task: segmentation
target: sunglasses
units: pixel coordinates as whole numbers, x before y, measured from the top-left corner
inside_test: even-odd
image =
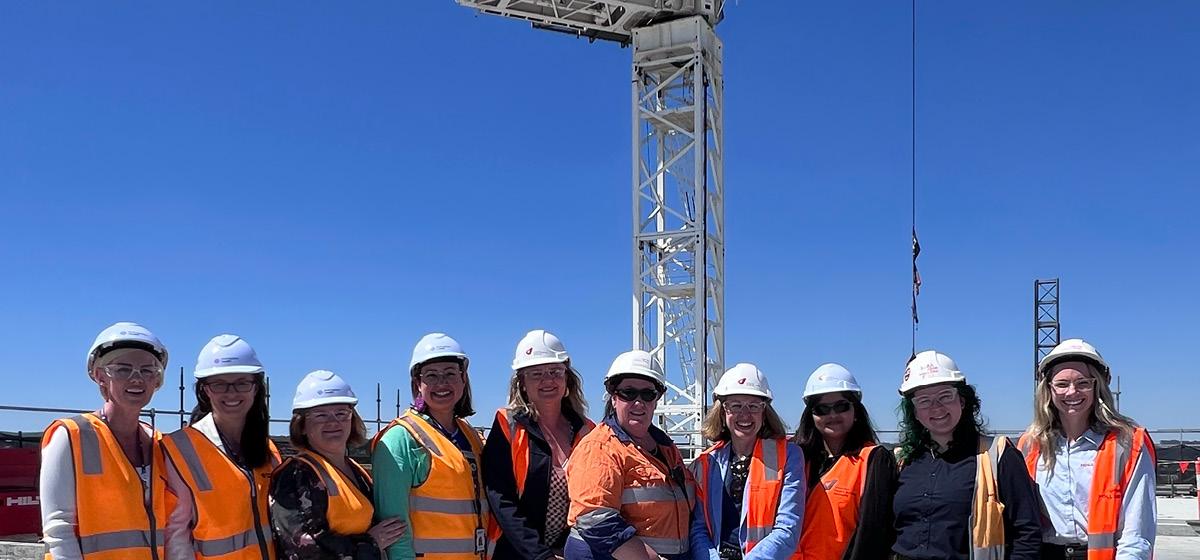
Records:
[[[817,404],[812,407],[812,413],[816,416],[822,417],[833,413],[842,414],[852,409],[852,404],[846,400],[842,400],[831,404]]]
[[[624,402],[631,402],[635,400],[640,400],[646,403],[652,403],[656,401],[660,398],[661,394],[657,389],[650,388],[644,389],[627,388],[616,389],[612,394]]]

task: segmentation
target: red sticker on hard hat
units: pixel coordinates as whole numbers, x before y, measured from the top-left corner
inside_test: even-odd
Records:
[[[746,378],[742,378],[737,382],[740,384],[745,384],[746,380]]]

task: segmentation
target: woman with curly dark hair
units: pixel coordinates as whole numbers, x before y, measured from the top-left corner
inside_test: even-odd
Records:
[[[893,506],[897,539],[892,549],[900,559],[997,559],[1038,559],[1041,540],[1040,515],[1035,490],[1025,470],[1023,458],[1007,438],[987,436],[980,411],[980,399],[950,356],[933,351],[923,351],[908,363],[900,390],[904,398],[901,403],[900,444],[896,451],[901,468]]]

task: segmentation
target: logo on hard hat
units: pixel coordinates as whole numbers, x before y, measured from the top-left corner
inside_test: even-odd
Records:
[[[533,351],[533,347],[529,347],[525,352],[526,355],[531,355]]]
[[[745,377],[742,378],[738,380],[738,384],[745,384],[747,380]]]
[[[905,381],[905,382],[909,380],[911,375],[911,369],[906,369],[903,377],[903,381]]]

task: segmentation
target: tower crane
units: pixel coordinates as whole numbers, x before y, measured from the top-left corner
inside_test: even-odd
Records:
[[[724,0],[455,0],[461,5],[488,14],[529,21],[533,27],[632,47],[632,347],[649,351],[663,366],[667,376],[667,390],[656,410],[661,427],[674,439],[688,460],[704,448],[699,428],[707,410],[709,390],[724,368],[724,256],[723,93],[722,44],[714,30],[723,17]]]

